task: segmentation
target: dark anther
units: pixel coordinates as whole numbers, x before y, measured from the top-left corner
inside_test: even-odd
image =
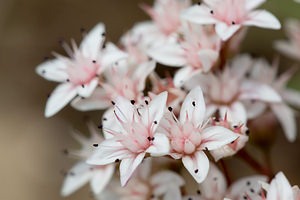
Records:
[[[108,120],[106,119],[108,118],[103,118],[104,121]]]
[[[171,113],[172,109],[173,111],[172,107],[168,107],[168,109]]]
[[[145,102],[147,106],[149,102],[146,100],[145,101]]]
[[[205,149],[206,150],[208,151],[208,148],[206,146]]]
[[[45,61],[49,59],[49,58],[50,57],[46,56],[43,58]]]
[[[104,33],[103,31],[102,36],[105,37],[106,35],[105,31]]]
[[[201,2],[199,2],[196,4],[200,6],[201,4]]]
[[[248,129],[245,131],[246,135],[249,135],[250,134],[250,130]]]
[[[193,172],[198,173],[199,170],[197,169]]]
[[[115,105],[115,102],[113,101],[111,101],[112,105]]]
[[[185,88],[182,86],[179,88],[183,91],[185,91]]]
[[[154,121],[154,124],[157,124],[157,121]]]
[[[82,85],[81,85],[83,89],[85,86],[83,83]]]
[[[66,79],[67,82],[71,81],[69,80],[71,79]]]
[[[195,101],[193,101],[192,104],[195,108]]]
[[[152,140],[150,136],[147,137],[147,138],[150,142]]]
[[[249,198],[247,196],[243,196],[243,199],[247,200]]]
[[[69,153],[70,152],[66,149],[64,149],[63,152],[63,154],[68,155]]]
[[[232,21],[232,25],[235,25],[235,23],[236,22]]]
[[[155,137],[154,138],[153,136],[151,140],[154,141]]]
[[[95,169],[92,167],[90,167],[91,172],[93,170]]]
[[[231,144],[232,144],[236,141],[232,141]]]
[[[250,180],[249,182],[248,180],[246,184],[249,186],[251,184]]]
[[[52,94],[47,94],[48,99],[51,95]]]
[[[234,125],[233,128],[238,128],[238,126],[236,125]]]
[[[93,63],[96,63],[96,60],[92,60]]]
[[[214,177],[213,180],[216,181],[217,179],[217,177]]]
[[[214,13],[212,9],[210,12],[212,15]]]
[[[117,163],[121,160],[118,159],[116,159],[115,162]]]
[[[85,99],[85,97],[81,97],[81,99]]]
[[[101,125],[99,125],[98,128],[101,129],[104,127]]]
[[[80,32],[82,33],[85,32],[85,28],[81,27],[83,28],[80,28]]]
[[[155,197],[153,193],[151,196],[151,198],[154,198]]]
[[[201,193],[201,191],[199,190],[197,190],[197,194],[200,195]]]
[[[99,145],[95,143],[96,144],[93,144],[94,147],[98,147]]]
[[[254,189],[252,188],[251,187],[250,192],[255,193]]]
[[[190,198],[189,196],[188,200],[192,200],[191,196]]]
[[[213,121],[217,122],[221,121],[217,118]]]
[[[132,100],[130,101],[133,106],[135,104],[135,100]]]
[[[73,172],[68,173],[72,176],[74,176],[76,174]]]
[[[104,50],[106,47],[106,45],[104,43],[102,47]]]

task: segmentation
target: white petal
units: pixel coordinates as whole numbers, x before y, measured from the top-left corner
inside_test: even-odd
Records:
[[[127,183],[135,170],[142,161],[144,159],[145,153],[141,153],[137,155],[132,157],[128,158],[122,160],[120,166],[120,173],[121,185],[124,187]]]
[[[92,190],[95,195],[100,194],[107,185],[111,179],[113,175],[115,167],[114,165],[108,165],[104,167],[99,169],[92,169],[95,170],[95,171],[91,180],[91,186]]]
[[[115,103],[114,101],[115,107],[114,105],[115,109],[114,108],[115,115],[117,120],[123,122],[132,122],[134,119],[135,113],[135,109],[134,107],[129,100],[121,96],[117,96],[115,99]]]
[[[300,50],[297,44],[298,43],[287,41],[283,41],[279,40],[281,41],[275,41],[275,43],[274,45],[276,49],[285,55],[292,58],[292,59],[299,60],[300,60]]]
[[[241,26],[239,25],[228,25],[222,22],[218,22],[220,23],[217,23],[215,27],[216,31],[216,32],[220,38],[224,41],[228,40],[231,37],[239,30]]]
[[[133,79],[136,80],[137,84],[138,91],[143,91],[145,88],[145,83],[148,75],[153,72],[156,66],[156,65],[155,61],[148,61],[150,62],[145,62],[141,63],[135,71],[133,75]]]
[[[93,174],[91,170],[90,171],[91,166],[82,161],[83,162],[79,162],[71,168],[70,173],[66,177],[63,183],[61,194],[63,196],[67,196],[71,194],[83,186],[92,178]]]
[[[74,99],[71,103],[72,106],[78,110],[82,111],[99,110],[105,109],[111,106],[111,102],[106,92],[103,88],[96,88],[90,97],[86,98],[78,97]]]
[[[267,192],[267,200],[280,199],[284,200],[293,199],[293,192],[291,186],[289,182],[282,172],[279,172],[272,181],[271,180],[270,186]]]
[[[253,60],[250,55],[246,54],[242,54],[237,56],[233,59],[233,60],[230,66],[231,66],[231,71],[234,72],[234,76],[241,78],[245,77],[244,76],[253,64]]]
[[[112,163],[114,163],[117,159],[120,160],[132,156],[132,153],[125,149],[124,148],[121,143],[112,138],[113,139],[107,139],[102,142],[96,149],[93,153],[88,159],[87,162],[88,164],[97,165],[106,165]]]
[[[181,192],[179,188],[173,188],[175,187],[171,188],[166,192],[166,193],[163,198],[163,200],[179,200],[183,199],[181,197]]]
[[[36,73],[43,77],[44,78],[51,81],[64,82],[68,79],[68,75],[65,70],[67,67],[63,60],[57,58],[55,59],[49,60],[44,62],[37,66],[36,71]]]
[[[274,15],[267,11],[263,10],[256,10],[252,12],[248,15],[249,19],[243,23],[244,25],[261,27],[263,28],[276,29],[280,29],[281,27],[281,25],[277,18]]]
[[[113,43],[109,42],[106,44],[106,48],[102,51],[103,54],[101,58],[101,63],[102,67],[101,67],[99,72],[101,72],[108,68],[109,67],[113,64],[117,62],[122,59],[124,59],[128,57],[128,54],[116,47]]]
[[[187,96],[186,97],[182,105],[180,113],[180,121],[183,125],[185,121],[188,120],[193,122],[195,127],[197,127],[202,124],[203,121],[205,116],[206,110],[203,94],[201,88],[198,86],[191,90]]]
[[[185,167],[197,182],[200,183],[204,181],[208,173],[209,167],[209,161],[207,157],[203,151],[198,151],[193,154],[195,155],[189,156],[187,155],[182,158],[183,165],[185,166]]]
[[[179,69],[176,73],[174,77],[174,84],[176,87],[180,87],[181,86],[195,76],[201,73],[203,71],[201,70],[196,70],[194,69],[190,66],[186,66],[184,67]]]
[[[151,185],[156,185],[160,187],[155,188],[155,192],[156,194],[160,194],[164,193],[168,190],[170,186],[174,186],[178,187],[183,186],[185,182],[183,178],[178,174],[174,173],[176,172],[168,171],[163,171],[156,173],[152,176],[151,177],[150,181]]]
[[[231,105],[229,106],[231,107],[226,107],[222,106],[219,110],[221,117],[224,118],[226,114],[227,116],[227,118],[231,121],[245,123],[247,122],[247,113],[244,105],[240,102],[236,102]]]
[[[266,1],[267,0],[246,0],[246,9],[249,11],[254,9],[258,7]]]
[[[217,22],[217,21],[211,13],[211,9],[204,5],[198,6],[199,5],[194,5],[196,6],[193,6],[184,11],[183,11],[182,15],[181,15],[183,19],[194,23],[201,24],[213,24]]]
[[[283,99],[289,104],[298,108],[300,108],[300,93],[297,91],[292,89],[288,89],[288,88],[284,90],[283,89],[282,96],[283,94]]]
[[[246,101],[242,103],[245,105],[247,116],[248,119],[254,119],[254,118],[259,116],[260,115],[266,110],[267,106],[265,103],[256,101],[257,102]]]
[[[241,85],[241,93],[239,97],[239,99],[247,99],[258,100],[268,102],[281,102],[281,98],[279,94],[272,88],[269,86],[268,85],[256,82],[248,81],[244,81]]]
[[[295,141],[297,134],[296,121],[295,116],[292,109],[287,106],[288,105],[280,104],[272,104],[271,107],[272,110],[279,121],[286,136],[289,141],[291,142]]]
[[[220,126],[210,126],[212,127],[205,128],[202,132],[202,142],[203,142],[200,147],[201,149],[205,149],[212,150],[219,148],[233,141],[238,137],[235,133],[228,129]]]
[[[218,52],[210,49],[204,49],[199,51],[198,50],[198,54],[200,61],[201,61],[204,72],[206,72],[210,71],[210,70],[218,58],[219,54]]]
[[[96,77],[94,78],[87,84],[81,86],[77,86],[77,92],[79,96],[84,97],[86,98],[90,96],[97,86],[98,84],[98,78]]]
[[[187,63],[184,57],[183,58],[184,52],[184,51],[179,44],[175,43],[176,44],[165,44],[162,46],[149,50],[148,54],[151,57],[156,61],[159,63],[169,66],[174,67],[179,67],[183,66]]]
[[[103,44],[105,37],[105,36],[101,34],[105,33],[105,27],[103,23],[99,23],[85,36],[80,45],[80,49],[81,49],[84,56],[91,58],[95,60],[99,54]]]
[[[168,154],[169,152],[170,147],[169,140],[166,135],[165,135],[161,133],[157,133],[154,135],[154,139],[155,138],[152,145],[145,151],[151,154],[151,156],[163,156]]]
[[[50,117],[57,113],[59,111],[65,106],[75,97],[77,93],[76,89],[72,84],[68,83],[65,83],[58,85],[54,91],[51,94],[46,104],[45,115],[46,117]]]

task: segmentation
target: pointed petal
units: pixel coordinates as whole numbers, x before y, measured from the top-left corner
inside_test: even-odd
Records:
[[[194,69],[190,66],[186,66],[182,68],[178,69],[174,77],[174,84],[176,87],[180,87],[181,86],[188,81],[193,77],[201,73],[203,71],[201,70],[196,70]]]
[[[186,63],[186,61],[184,57],[183,58],[184,52],[180,45],[176,43],[174,44],[166,44],[162,46],[149,50],[148,54],[151,57],[159,63],[172,67],[180,67],[185,65]]]
[[[75,97],[77,93],[76,89],[72,84],[68,83],[64,83],[59,85],[58,85],[54,91],[51,94],[46,104],[45,112],[45,116],[47,117],[51,117],[52,116],[62,109],[65,106]]]
[[[91,170],[90,169],[91,166],[82,161],[83,162],[79,162],[72,167],[69,174],[66,177],[63,183],[61,194],[63,196],[67,196],[71,194],[83,186],[92,178],[93,174]]]
[[[289,104],[298,108],[300,108],[300,93],[297,91],[292,89],[288,89],[288,88],[284,90],[283,89],[282,96],[283,94],[283,99]]]
[[[265,2],[267,0],[246,0],[246,9],[249,11],[255,9]]]
[[[198,6],[199,5],[194,5],[196,6],[193,6],[184,11],[183,11],[182,15],[181,15],[183,19],[194,23],[201,24],[213,24],[217,22],[217,21],[211,13],[211,9],[204,5]]]
[[[247,122],[247,114],[246,110],[244,106],[241,102],[236,102],[228,107],[222,106],[219,110],[221,117],[224,118],[227,113],[227,118],[231,121],[245,123]]]
[[[121,96],[116,96],[114,104],[115,102],[114,109],[115,115],[117,120],[123,122],[132,122],[134,119],[135,113],[135,109],[133,105],[131,104],[129,100]]]
[[[87,98],[78,97],[74,99],[71,103],[72,106],[78,110],[82,111],[99,110],[105,109],[109,107],[110,107],[111,103],[109,98],[107,95],[106,91],[102,88],[96,88],[91,96]]]
[[[185,182],[183,178],[178,174],[177,174],[174,172],[165,170],[154,174],[155,175],[151,176],[150,181],[151,185],[159,186],[154,189],[154,193],[158,195],[160,195],[168,191],[169,188],[173,186],[174,187],[178,187],[183,186]]]
[[[210,70],[218,58],[219,54],[217,51],[209,49],[205,49],[198,51],[198,54],[199,58],[201,61],[204,73],[205,72],[211,71]]]
[[[94,78],[87,84],[81,86],[77,86],[77,92],[79,96],[84,97],[86,98],[90,96],[97,86],[98,84],[98,78],[96,77]]]
[[[80,48],[84,56],[91,58],[95,60],[99,54],[102,47],[103,43],[105,39],[105,27],[103,23],[99,23],[85,36],[80,45]]]
[[[289,182],[282,172],[279,172],[271,182],[270,185],[269,189],[267,192],[267,198],[268,200],[271,199],[293,199],[293,192],[291,186]]]
[[[141,153],[137,155],[129,158],[123,159],[120,165],[120,173],[121,185],[124,187],[126,185],[133,173],[141,162],[143,161],[145,154],[146,153]]]
[[[276,29],[280,29],[281,27],[281,25],[277,18],[274,15],[267,11],[263,10],[256,10],[252,12],[248,15],[249,19],[243,23],[244,25],[261,27],[263,28]]]
[[[220,38],[224,41],[228,40],[231,37],[239,30],[241,26],[239,25],[228,25],[222,22],[218,22],[220,23],[217,23],[215,27],[216,31],[216,32]]]
[[[228,129],[220,126],[214,126],[206,128],[202,131],[202,143],[200,147],[200,149],[205,149],[212,150],[217,149],[233,141],[238,137],[235,133]]]
[[[205,116],[206,110],[203,94],[201,88],[198,86],[191,90],[187,96],[186,97],[182,105],[180,113],[180,121],[182,124],[187,120],[188,120],[192,121],[195,127],[197,127],[202,124],[203,121]]]
[[[115,169],[115,166],[113,165],[108,165],[99,169],[92,169],[95,170],[95,171],[91,180],[91,188],[94,194],[96,195],[100,194],[103,190],[108,184],[112,177]]]
[[[298,46],[295,42],[291,42],[283,40],[278,40],[280,41],[275,41],[274,45],[277,50],[283,54],[293,59],[298,60],[300,59],[300,50]]]
[[[146,151],[146,152],[151,154],[151,156],[163,156],[168,154],[169,152],[170,147],[169,140],[165,134],[160,133],[156,133],[154,136],[154,138],[153,145],[150,146]]]
[[[109,42],[106,45],[105,49],[102,52],[103,54],[101,58],[101,65],[102,65],[99,72],[102,72],[113,64],[119,61],[120,60],[124,59],[128,57],[128,54],[116,47],[113,43]]]
[[[166,193],[163,198],[163,200],[182,200],[181,196],[181,192],[179,188],[178,188],[172,187],[174,188],[170,188]]]
[[[153,72],[156,66],[156,65],[155,61],[148,61],[150,62],[145,62],[141,63],[135,71],[133,75],[133,79],[136,80],[137,87],[138,91],[143,91],[145,88],[145,83],[147,78],[149,74]]]
[[[185,167],[197,182],[200,183],[204,181],[208,173],[209,167],[209,161],[207,157],[203,151],[198,151],[193,154],[195,155],[189,156],[187,155],[182,158],[183,165],[185,166]]]
[[[295,141],[296,137],[297,137],[296,124],[297,124],[296,121],[295,116],[292,109],[287,106],[288,105],[280,104],[273,104],[272,103],[271,108],[278,120],[281,125],[284,132],[288,140],[291,142]]]
[[[47,80],[51,81],[64,82],[68,79],[68,75],[65,70],[67,67],[63,60],[57,58],[55,59],[49,60],[44,62],[37,66],[36,71],[37,75],[38,74]]]

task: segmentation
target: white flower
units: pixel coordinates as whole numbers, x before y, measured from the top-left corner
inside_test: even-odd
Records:
[[[127,56],[125,53],[117,49],[112,43],[108,43],[104,49],[102,48],[105,37],[105,29],[103,24],[99,23],[86,35],[78,48],[72,39],[72,49],[63,41],[63,46],[70,57],[70,58],[57,54],[55,54],[56,58],[45,62],[41,64],[36,68],[36,72],[47,80],[61,82],[50,96],[47,102],[44,116],[49,117],[55,114],[59,111],[73,99],[77,95],[85,98],[90,96],[98,84],[99,79],[99,75],[113,63]]]
[[[74,132],[73,135],[76,140],[82,145],[81,149],[78,151],[71,151],[70,154],[80,158],[80,161],[75,164],[68,172],[63,184],[61,192],[62,196],[67,196],[71,194],[90,181],[91,188],[94,195],[100,194],[109,182],[114,172],[114,168],[115,168],[113,164],[109,165],[100,166],[94,165],[90,165],[86,163],[86,159],[90,156],[94,149],[93,145],[99,145],[103,140],[102,136],[98,132],[94,125],[89,121],[88,126],[91,134],[91,138],[87,138],[80,134]]]
[[[133,104],[135,103],[120,96],[119,95],[113,103],[115,106],[114,112],[118,127],[112,126],[104,129],[105,132],[113,137],[104,141],[90,158],[87,163],[99,165],[104,165],[116,162],[121,161],[120,168],[121,185],[125,186],[131,176],[137,167],[143,160],[146,153],[150,153],[153,156],[160,156],[168,154],[169,150],[169,142],[166,136],[156,131],[158,124],[159,124],[164,112],[167,99],[167,92],[163,92],[155,97],[150,103],[148,100],[143,108],[138,108]]]
[[[266,0],[204,0],[204,4],[194,6],[188,9],[182,14],[183,18],[192,22],[200,24],[216,24],[215,29],[217,33],[223,40],[227,40],[243,26],[255,26],[264,28],[275,29],[280,29],[281,27],[280,23],[274,15],[269,12],[265,10],[253,10],[262,4]]]
[[[201,87],[196,87],[188,94],[183,103],[181,108],[179,122],[175,116],[168,117],[162,121],[161,126],[165,133],[171,141],[171,148],[170,155],[176,159],[182,159],[183,164],[185,167],[198,183],[201,183],[205,179],[209,169],[209,160],[203,150],[213,150],[218,148],[235,140],[238,137],[230,130],[220,126],[214,126],[206,127],[207,123],[205,121],[205,103],[203,97]]]

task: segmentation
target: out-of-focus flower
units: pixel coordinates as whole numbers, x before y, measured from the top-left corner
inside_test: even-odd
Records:
[[[167,135],[171,142],[171,146],[170,155],[175,159],[182,159],[183,164],[185,167],[198,183],[201,183],[206,178],[209,168],[209,160],[203,150],[214,150],[235,140],[238,137],[230,130],[220,126],[207,126],[207,122],[205,120],[205,104],[201,88],[200,87],[196,87],[188,94],[183,103],[180,112],[180,117],[178,121],[175,116],[166,117],[162,122],[160,126],[164,130],[163,132]]]
[[[187,24],[184,29],[182,34],[182,38],[178,38],[177,42],[173,41],[156,47],[149,50],[149,56],[158,62],[165,65],[173,67],[183,67],[176,72],[174,79],[174,83],[177,87],[181,86],[184,82],[188,80],[193,76],[202,72],[207,72],[211,69],[215,62],[218,58],[220,46],[220,40],[218,36],[208,27],[204,27],[197,25]]]
[[[103,24],[99,23],[86,35],[78,48],[72,39],[72,50],[64,41],[62,44],[70,58],[60,55],[55,53],[56,58],[45,62],[41,64],[36,68],[36,72],[47,80],[61,82],[61,83],[51,94],[47,102],[44,116],[49,117],[55,114],[71,101],[76,95],[78,95],[85,98],[90,96],[98,84],[99,78],[103,71],[117,61],[128,56],[126,54],[115,47],[112,43],[107,43],[106,48],[102,48],[105,37],[105,28]]]
[[[121,187],[117,185],[112,185],[112,187],[108,187],[108,191],[104,192],[109,194],[101,199],[102,194],[99,199],[103,200],[107,199],[114,200],[146,200],[150,199],[157,200],[161,199],[162,196],[164,200],[181,200],[181,194],[180,187],[184,185],[184,181],[181,176],[171,171],[166,170],[162,171],[152,174],[151,171],[152,167],[151,166],[151,160],[152,159],[148,158],[139,166],[133,176],[131,181],[125,187]],[[110,198],[113,196],[117,196],[117,198]]]
[[[144,62],[138,65],[134,71],[130,71],[130,66],[128,66],[127,62],[120,61],[118,65],[114,66],[107,70],[105,74],[104,73],[105,81],[100,82],[100,87],[96,88],[94,92],[90,97],[86,98],[77,97],[72,103],[72,106],[81,111],[94,110],[103,109],[107,108],[111,106],[111,101],[115,99],[118,96],[122,96],[127,99],[135,101],[139,101],[143,95],[143,91],[145,87],[145,82],[147,77],[155,68],[156,63],[154,61],[150,61]]]
[[[89,164],[104,165],[121,161],[120,168],[121,185],[124,187],[137,167],[143,160],[146,154],[149,153],[153,156],[160,156],[168,154],[169,150],[169,140],[165,135],[157,132],[156,130],[164,113],[167,99],[167,91],[158,95],[150,102],[146,101],[146,105],[143,107],[136,107],[133,101],[128,100],[123,97],[118,96],[113,104],[114,104],[114,112],[116,123],[114,124],[119,126],[104,127],[104,132],[112,137],[102,142],[92,156],[88,160]]]
[[[109,182],[113,174],[115,168],[113,164],[100,166],[96,165],[90,165],[85,162],[92,153],[95,148],[93,145],[97,145],[104,141],[102,137],[98,132],[94,124],[89,121],[88,126],[90,131],[91,137],[87,138],[79,133],[74,132],[73,135],[76,140],[82,145],[81,149],[68,152],[70,155],[80,158],[80,161],[71,168],[67,174],[62,187],[61,193],[63,196],[67,196],[71,194],[90,181],[91,188],[94,195],[100,194]]]
[[[293,74],[294,70],[293,68],[282,74],[278,77],[276,77],[277,73],[278,66],[279,62],[274,62],[272,67],[266,60],[262,59],[257,59],[252,69],[250,74],[251,78],[257,81],[268,85],[274,89],[282,98],[283,102],[270,102],[270,107],[273,112],[280,123],[288,140],[291,141],[295,141],[297,133],[296,121],[296,117],[294,112],[292,108],[290,108],[287,104],[300,108],[300,93],[297,91],[286,87],[287,82],[288,82]],[[258,105],[260,106],[251,106],[248,110],[256,114],[252,116],[254,117],[266,110],[266,106]]]
[[[267,193],[265,198],[263,195],[262,199],[265,200],[299,200],[300,198],[300,191],[298,186],[295,186],[291,187],[290,183],[282,172],[279,172],[271,182],[270,184],[264,183],[262,183],[262,187],[266,190]]]
[[[193,6],[182,13],[183,18],[192,22],[200,24],[216,24],[215,28],[216,32],[223,40],[227,40],[243,26],[255,26],[264,28],[275,29],[280,29],[281,27],[280,23],[276,17],[268,11],[264,10],[253,10],[262,4],[266,0],[204,0],[205,4],[197,5]]]
[[[223,120],[223,118],[217,119],[213,121],[213,124],[218,126],[222,126],[228,129],[229,129],[237,135],[237,139],[233,141],[229,144],[223,146],[215,150],[210,151],[210,154],[214,157],[215,161],[217,161],[222,158],[234,155],[236,153],[245,146],[248,139],[249,130],[248,129],[243,123],[238,123],[228,120],[226,114]]]
[[[264,84],[247,79],[245,75],[248,70],[252,65],[253,61],[248,55],[240,55],[230,62],[227,65],[223,72],[216,75],[212,74],[208,74],[204,76],[198,77],[200,84],[204,91],[206,97],[207,107],[207,115],[210,116],[217,111],[218,111],[223,119],[226,113],[229,120],[236,122],[246,123],[247,119],[247,114],[245,106],[242,101],[250,100],[254,100],[267,103],[277,102],[281,102],[281,97],[276,91],[266,84]]]
[[[280,40],[275,42],[275,48],[283,54],[293,59],[300,61],[300,21],[295,19],[290,19],[286,21],[285,26],[285,30],[287,37],[288,35],[288,40]]]

